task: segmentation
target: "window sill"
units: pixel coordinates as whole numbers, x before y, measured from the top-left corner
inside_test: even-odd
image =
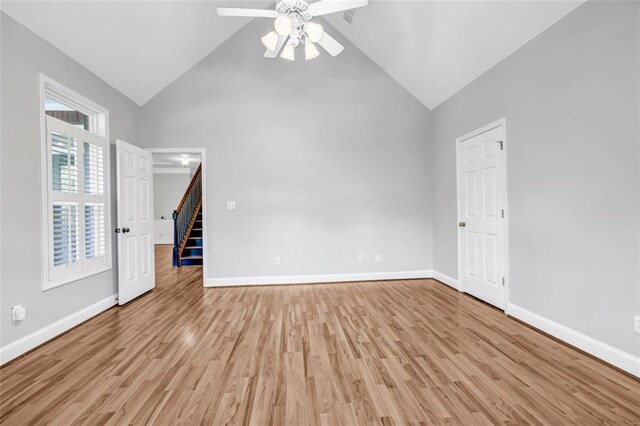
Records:
[[[82,279],[108,271],[112,269],[112,265],[107,265],[102,267],[88,271],[62,278],[56,280],[43,283],[42,287],[42,291],[47,291]]]

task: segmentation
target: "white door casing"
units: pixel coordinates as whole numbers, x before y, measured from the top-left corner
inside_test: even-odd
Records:
[[[118,282],[119,304],[122,305],[143,294],[155,287],[155,260],[153,240],[153,185],[152,156],[150,152],[120,140],[116,140],[117,172],[117,212],[118,224],[116,230],[118,234]]]
[[[153,154],[158,153],[169,154],[196,154],[200,155],[202,168],[201,171],[202,198],[202,202],[203,252],[203,286],[207,288],[208,266],[208,250],[207,215],[208,210],[206,202],[207,198],[207,170],[206,149],[202,148],[184,148],[147,148],[147,150]],[[170,243],[174,243],[172,239]]]
[[[457,139],[458,246],[458,267],[459,289],[504,310],[506,305],[507,239],[506,212],[506,180],[505,121],[501,120],[490,125]]]

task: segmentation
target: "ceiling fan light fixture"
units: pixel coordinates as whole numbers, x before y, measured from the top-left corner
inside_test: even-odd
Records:
[[[292,23],[291,19],[287,16],[283,16],[276,17],[274,24],[275,31],[278,35],[283,36],[289,35],[291,31],[292,27]]]
[[[310,22],[306,24],[306,30],[307,36],[310,41],[314,43],[318,42],[321,38],[324,32],[322,25],[311,22]]]
[[[271,31],[271,32],[261,38],[261,40],[264,46],[269,50],[273,52],[275,51],[279,38],[278,34],[274,31]]]
[[[256,18],[268,18],[274,30],[260,39],[267,49],[263,57],[273,59],[280,57],[291,61],[295,61],[295,50],[298,45],[312,44],[305,48],[305,58],[309,60],[319,56],[318,49],[325,51],[334,57],[339,55],[345,48],[323,29],[322,25],[310,21],[314,18],[367,6],[369,0],[276,0],[274,7],[266,9],[222,7],[217,7],[218,15],[223,16],[249,17]]]
[[[295,57],[294,48],[290,43],[287,43],[284,48],[281,55],[281,58],[291,61],[295,61]]]
[[[305,44],[305,60],[310,60],[315,58],[319,56],[319,52],[315,44],[308,40]]]

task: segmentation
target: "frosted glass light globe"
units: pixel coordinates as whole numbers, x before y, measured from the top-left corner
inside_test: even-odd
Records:
[[[313,23],[314,22],[309,22],[306,26],[306,32],[309,40],[314,43],[319,41],[324,33],[322,25]]]
[[[314,43],[307,41],[305,44],[305,60],[310,60],[315,58],[319,56],[319,52]]]
[[[261,38],[262,42],[267,49],[273,52],[276,48],[279,37],[274,30],[266,35]]]
[[[292,25],[292,20],[287,16],[280,16],[275,19],[274,24],[275,31],[281,36],[288,36],[291,31]]]
[[[290,43],[287,43],[284,48],[281,55],[280,54],[281,58],[291,61],[295,61],[294,48]]]

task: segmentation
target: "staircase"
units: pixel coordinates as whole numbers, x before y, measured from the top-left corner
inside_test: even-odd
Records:
[[[187,241],[180,256],[181,266],[199,265],[203,265],[203,257],[202,212],[202,207],[199,207],[197,214],[196,219],[192,228],[187,237]]]
[[[192,178],[177,208],[173,213],[174,229],[174,243],[172,259],[172,267],[178,267],[196,265],[203,265],[203,232],[202,209],[201,176],[201,166],[199,166]]]

